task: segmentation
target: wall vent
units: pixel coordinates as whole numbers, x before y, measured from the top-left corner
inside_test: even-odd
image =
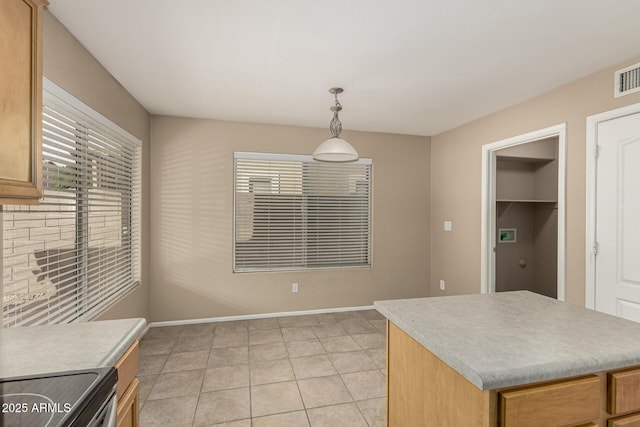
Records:
[[[640,92],[640,63],[638,63],[615,72],[614,95],[615,98],[633,93]]]

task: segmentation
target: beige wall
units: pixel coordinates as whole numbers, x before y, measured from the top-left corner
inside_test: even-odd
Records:
[[[86,104],[143,141],[142,210],[143,218],[147,218],[149,213],[149,188],[150,116],[145,110],[78,41],[50,12],[45,11],[44,18],[43,70],[46,77]],[[97,319],[106,319],[130,317],[149,317],[149,264],[148,253],[149,221],[142,221],[142,284],[100,315]]]
[[[49,12],[45,12],[44,33],[44,75],[143,141],[143,284],[106,312],[100,318],[142,316],[157,320],[166,320],[363,305],[377,299],[480,292],[480,189],[481,145],[564,122],[568,123],[567,164],[567,300],[575,304],[584,305],[585,175],[585,117],[640,101],[640,93],[613,100],[612,93],[612,71],[639,61],[637,57],[523,103],[430,138],[359,132],[345,132],[345,137],[352,141],[364,157],[374,158],[374,200],[373,269],[237,274],[231,272],[232,172],[233,150],[309,153],[327,136],[327,130],[307,128],[163,117],[150,118],[147,112]],[[442,229],[443,220],[453,220],[453,232],[445,233]],[[300,294],[290,294],[291,282],[300,282]],[[446,279],[447,291],[439,291],[438,279]],[[151,132],[155,143],[151,148]]]
[[[365,269],[256,273],[232,273],[233,151],[246,151],[309,154],[328,136],[328,130],[324,129],[152,116],[151,191],[151,320],[158,321],[368,305],[377,299],[429,296],[429,138],[364,132],[344,132],[343,136],[355,145],[362,157],[370,157],[374,160],[373,185],[373,268]],[[292,282],[300,283],[299,294],[291,294]]]
[[[567,301],[584,306],[585,294],[585,159],[586,116],[640,102],[640,92],[617,99],[613,98],[613,71],[638,62],[640,58],[635,58],[556,89],[543,95],[446,132],[432,137],[431,158],[431,295],[480,293],[481,167],[481,149],[482,145],[561,123],[567,122],[567,146],[566,263]],[[443,232],[443,220],[453,220],[453,232]],[[447,285],[446,292],[440,291],[438,283],[443,278]]]

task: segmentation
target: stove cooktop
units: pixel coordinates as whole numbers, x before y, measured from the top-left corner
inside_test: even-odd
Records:
[[[86,424],[113,392],[113,388],[117,381],[117,373],[115,368],[96,368],[98,369],[47,374],[5,379],[0,379],[0,427],[43,427],[66,426],[82,426]]]

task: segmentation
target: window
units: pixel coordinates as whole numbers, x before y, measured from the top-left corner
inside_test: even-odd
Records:
[[[43,197],[37,206],[4,206],[2,214],[3,264],[2,280],[3,298],[3,327],[71,322],[91,318],[136,285],[140,279],[140,186],[141,152],[139,141],[50,82],[45,81],[43,117]]]
[[[234,219],[234,272],[353,267],[367,267],[371,265],[371,193],[372,163],[370,159],[364,159],[351,163],[326,163],[314,161],[310,156],[236,152],[234,168],[235,202]]]

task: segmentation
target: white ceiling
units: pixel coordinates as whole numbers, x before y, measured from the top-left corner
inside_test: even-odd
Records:
[[[424,135],[433,135],[530,98],[615,63],[640,55],[640,1],[634,0],[228,0],[51,0],[49,9],[149,112],[155,114],[319,127],[328,127],[332,97],[327,90],[334,85],[346,89],[340,100],[344,108],[341,117],[345,129]]]

